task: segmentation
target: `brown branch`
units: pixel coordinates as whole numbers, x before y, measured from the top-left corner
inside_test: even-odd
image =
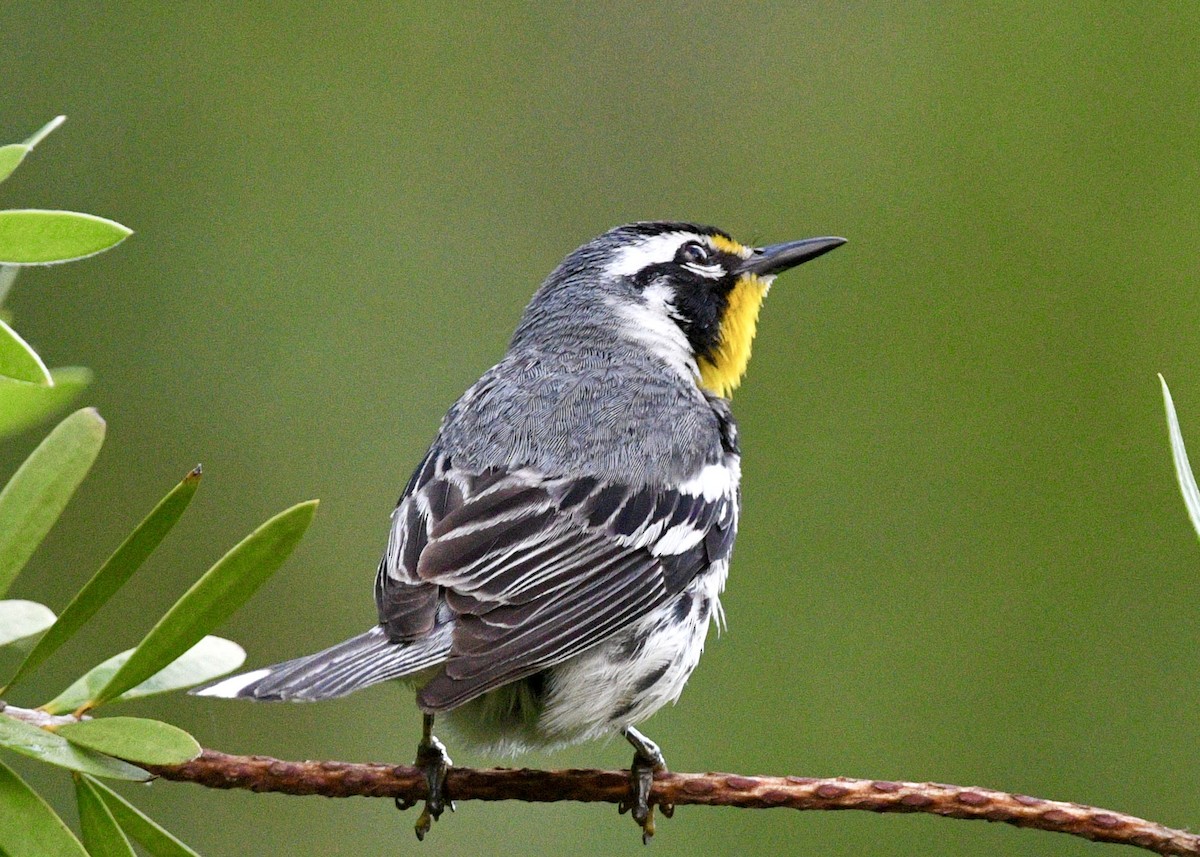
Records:
[[[656,774],[649,801],[653,804],[725,806],[748,808],[789,808],[801,810],[864,810],[877,812],[926,813],[954,818],[1004,822],[1016,826],[1072,835],[1095,841],[1130,845],[1163,855],[1200,855],[1200,836],[1136,817],[1082,804],[1061,802],[981,788],[940,784],[833,778],[746,776],[723,773],[692,774],[671,772]],[[290,762],[263,756],[238,756],[205,749],[197,759],[180,765],[138,765],[161,778],[217,788],[331,797],[391,797],[410,805],[427,797],[425,774],[415,767],[323,761]],[[630,797],[630,777],[625,771],[452,768],[445,789],[453,800],[521,800],[529,802],[567,801],[621,803]],[[73,716],[55,717],[35,709],[0,705],[6,714],[42,727],[52,727],[76,720]]]
[[[650,803],[811,810],[865,810],[877,812],[929,813],[954,818],[993,821],[1082,837],[1090,840],[1130,845],[1163,855],[1200,855],[1200,836],[1135,817],[1086,805],[1047,800],[986,789],[942,784],[880,781],[845,778],[772,777],[725,774],[662,773],[655,776]],[[235,756],[206,749],[198,759],[178,766],[141,766],[164,779],[197,783],[212,788],[234,788],[299,795],[390,797],[413,803],[427,797],[423,773],[414,767],[322,761],[292,762],[261,756]],[[534,802],[572,801],[619,803],[629,797],[629,774],[621,771],[577,770],[556,771],[452,768],[446,790],[455,801],[512,799]]]

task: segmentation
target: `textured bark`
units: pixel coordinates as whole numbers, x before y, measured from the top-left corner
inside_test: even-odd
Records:
[[[865,810],[877,812],[929,813],[953,818],[998,821],[1018,826],[1073,835],[1096,841],[1131,845],[1164,855],[1200,855],[1200,836],[1109,810],[979,788],[940,784],[829,778],[746,776],[722,773],[665,773],[656,775],[650,803],[811,810]],[[260,756],[234,756],[206,749],[196,761],[174,766],[142,766],[165,779],[197,783],[212,788],[235,788],[300,795],[390,797],[409,804],[426,797],[425,776],[415,767],[321,761],[291,762]],[[449,774],[446,793],[455,800],[518,800],[534,802],[572,801],[619,803],[629,797],[629,774],[622,771],[576,770],[480,769],[454,768]]]

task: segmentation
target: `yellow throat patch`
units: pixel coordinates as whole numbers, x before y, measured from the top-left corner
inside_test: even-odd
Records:
[[[704,389],[728,399],[739,385],[746,372],[756,331],[758,316],[770,282],[752,274],[740,277],[728,297],[728,304],[720,324],[720,341],[713,354],[699,360],[700,384]]]

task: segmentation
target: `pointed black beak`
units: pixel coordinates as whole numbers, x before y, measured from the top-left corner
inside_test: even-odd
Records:
[[[786,270],[816,258],[846,243],[846,239],[839,237],[821,237],[782,243],[755,249],[752,255],[740,266],[739,273],[763,276],[774,276]]]

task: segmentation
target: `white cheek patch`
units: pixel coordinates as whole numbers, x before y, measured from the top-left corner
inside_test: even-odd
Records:
[[[699,371],[686,336],[675,320],[677,314],[672,302],[673,292],[667,285],[659,283],[650,286],[643,290],[639,301],[631,303],[613,301],[612,307],[622,321],[621,330],[625,336],[637,342],[663,360],[682,376],[690,380],[698,377]]]
[[[673,304],[674,295],[673,290],[667,285],[660,282],[652,285],[643,290],[641,294],[642,300],[651,315],[656,318],[662,318],[670,320],[678,320],[678,312]]]
[[[620,248],[605,269],[608,274],[616,276],[630,276],[648,266],[672,261],[681,243],[691,236],[683,232],[671,232],[652,236],[636,244]]]

